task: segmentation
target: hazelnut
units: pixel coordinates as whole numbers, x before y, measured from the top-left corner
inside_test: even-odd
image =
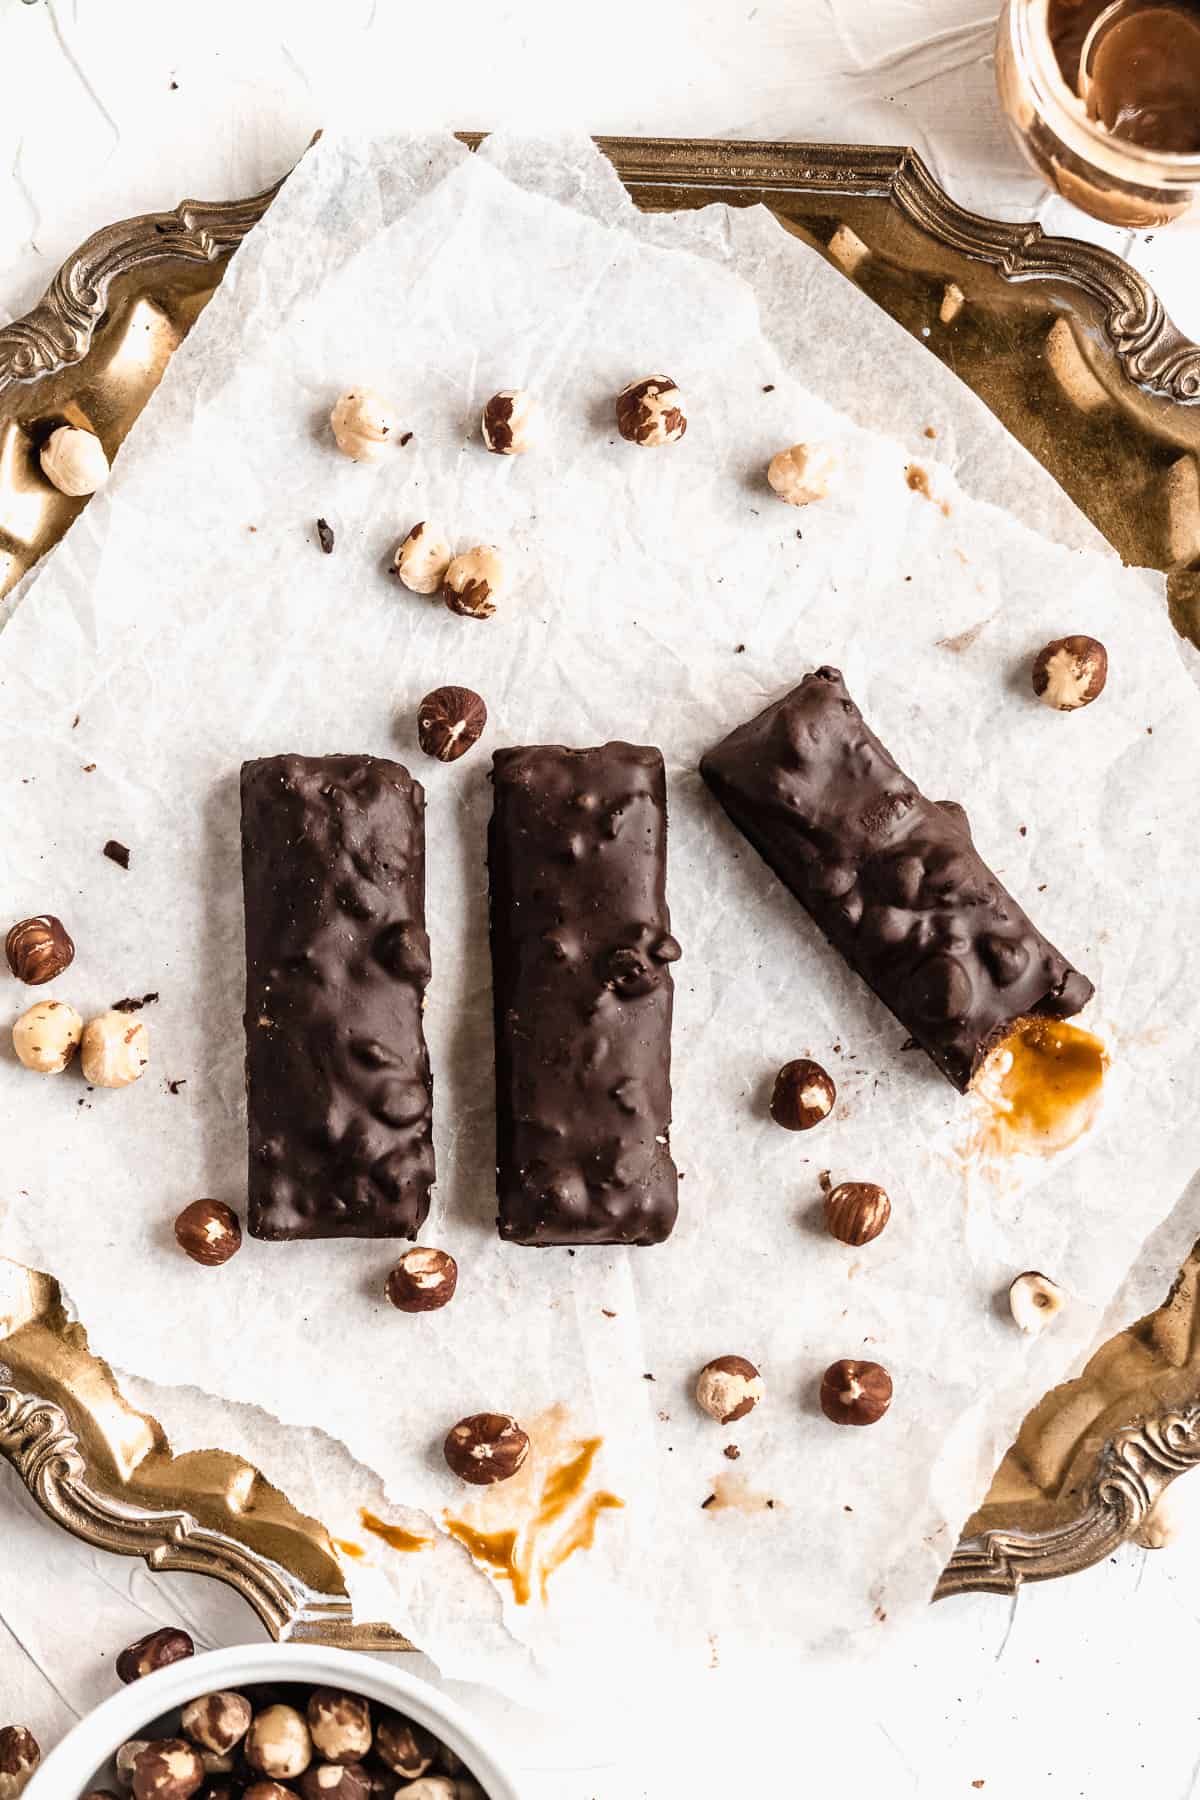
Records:
[[[237,1692],[219,1691],[192,1700],[182,1709],[181,1730],[190,1740],[205,1750],[222,1755],[234,1749],[245,1737],[253,1717],[250,1702]]]
[[[723,1425],[745,1417],[763,1396],[763,1383],[759,1370],[747,1359],[738,1355],[723,1355],[711,1361],[701,1370],[696,1382],[695,1395],[698,1405],[710,1416]]]
[[[438,1748],[438,1741],[429,1731],[397,1713],[384,1713],[377,1721],[375,1743],[377,1757],[395,1774],[411,1780],[423,1775],[433,1764]]]
[[[511,1416],[487,1413],[465,1417],[449,1431],[443,1445],[445,1459],[452,1472],[471,1485],[489,1485],[511,1478],[525,1462],[530,1446],[528,1436]]]
[[[118,1748],[114,1760],[117,1777],[125,1788],[131,1785],[135,1763],[142,1751],[149,1747],[149,1740],[129,1740]]]
[[[252,1769],[272,1779],[286,1781],[303,1773],[312,1760],[312,1741],[304,1717],[292,1707],[276,1703],[256,1715],[251,1724],[244,1745],[245,1760]]]
[[[807,1131],[823,1121],[830,1114],[836,1099],[836,1087],[834,1081],[821,1065],[806,1057],[787,1062],[776,1076],[770,1104],[771,1117],[789,1131]]]
[[[397,547],[392,561],[392,571],[409,590],[424,595],[432,595],[439,592],[452,555],[449,543],[437,529],[424,520],[413,526]]]
[[[73,942],[59,919],[52,915],[41,915],[25,919],[12,926],[6,937],[5,950],[10,969],[16,978],[28,985],[43,985],[60,975],[73,961],[75,950]]]
[[[242,1246],[242,1232],[238,1216],[227,1204],[211,1199],[200,1199],[187,1206],[177,1217],[174,1228],[176,1240],[182,1250],[194,1261],[205,1266],[221,1266],[232,1258]]]
[[[519,455],[530,449],[536,440],[539,410],[536,400],[526,389],[503,390],[492,396],[484,407],[481,420],[482,437],[487,449],[496,454]]]
[[[372,1727],[368,1703],[361,1698],[328,1688],[314,1689],[307,1702],[307,1721],[314,1748],[327,1763],[355,1763],[371,1749]]]
[[[1008,1298],[1012,1317],[1022,1332],[1031,1335],[1038,1335],[1065,1306],[1066,1296],[1060,1287],[1040,1272],[1030,1271],[1020,1274],[1010,1285]]]
[[[284,1786],[272,1779],[261,1779],[252,1783],[242,1791],[241,1800],[295,1800],[294,1789]]]
[[[386,402],[372,390],[361,388],[347,391],[340,396],[330,413],[330,422],[337,447],[354,461],[376,461],[395,433],[395,419]]]
[[[157,1670],[195,1655],[194,1644],[189,1634],[180,1629],[164,1627],[146,1635],[130,1645],[117,1656],[115,1667],[119,1681],[129,1684]]]
[[[298,1780],[298,1791],[304,1800],[371,1800],[371,1778],[359,1764],[315,1763]]]
[[[230,1775],[237,1769],[239,1760],[235,1752],[216,1752],[212,1750],[201,1748],[199,1752],[202,1765],[205,1771],[206,1778]]]
[[[504,571],[499,551],[494,546],[480,545],[452,559],[446,569],[441,588],[442,597],[448,609],[461,616],[483,619],[490,617],[495,611],[494,596],[503,591]]]
[[[656,447],[677,442],[687,433],[687,419],[682,409],[682,396],[672,380],[664,375],[653,375],[636,380],[625,387],[616,398],[616,418],[618,430],[623,438],[642,447]]]
[[[831,1189],[825,1199],[824,1213],[827,1229],[833,1237],[848,1245],[860,1247],[878,1237],[887,1225],[892,1210],[888,1194],[876,1184],[865,1182],[844,1182]]]
[[[63,1001],[42,1001],[27,1010],[12,1026],[12,1039],[15,1052],[22,1065],[39,1073],[60,1074],[72,1060],[79,1046],[83,1029],[82,1020],[73,1007]]]
[[[487,708],[481,697],[472,690],[456,686],[445,686],[429,692],[420,703],[417,721],[419,744],[424,753],[444,762],[451,762],[460,758],[479,740],[487,721]]]
[[[102,445],[94,433],[78,427],[63,425],[54,430],[41,449],[40,460],[42,471],[55,488],[69,497],[85,497],[101,489],[109,478],[110,466]]]
[[[146,1025],[117,1010],[109,1010],[90,1020],[83,1029],[81,1044],[81,1065],[85,1079],[94,1086],[113,1089],[126,1087],[140,1079],[149,1060],[149,1040]]]
[[[181,1739],[166,1739],[150,1742],[140,1751],[133,1764],[132,1785],[134,1800],[188,1800],[204,1782],[204,1769],[195,1747]]]
[[[0,1728],[0,1800],[16,1800],[30,1780],[41,1759],[41,1752],[37,1741],[29,1730],[22,1726],[10,1725]]]
[[[892,1399],[893,1387],[891,1378],[881,1365],[870,1361],[841,1360],[830,1366],[822,1378],[820,1389],[820,1404],[825,1416],[833,1422],[842,1425],[866,1426],[879,1421],[887,1411]]]
[[[1106,684],[1108,665],[1107,650],[1097,639],[1081,635],[1070,635],[1046,644],[1035,659],[1032,670],[1033,691],[1047,706],[1064,711],[1076,710],[1088,705],[1100,695]]]
[[[831,452],[820,446],[797,444],[776,454],[768,464],[767,477],[769,485],[780,499],[793,506],[804,506],[826,497],[836,466],[836,459]]]
[[[397,1310],[408,1313],[428,1312],[445,1307],[454,1296],[458,1275],[456,1260],[448,1253],[440,1249],[415,1246],[403,1253],[387,1277],[386,1296]]]
[[[427,1775],[418,1779],[398,1792],[397,1800],[461,1800],[468,1800],[462,1786],[444,1775]]]

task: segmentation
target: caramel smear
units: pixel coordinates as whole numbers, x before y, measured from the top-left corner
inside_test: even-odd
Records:
[[[1052,1157],[1080,1139],[1093,1123],[1100,1109],[1103,1083],[1109,1060],[1104,1044],[1091,1033],[1069,1022],[1033,1016],[1022,1020],[987,1057],[970,1090],[985,1110],[980,1149],[994,1156],[1025,1154]]]
[[[363,1559],[366,1554],[362,1546],[353,1541],[335,1538],[332,1541],[336,1550],[342,1555],[355,1560]]]
[[[599,1436],[579,1440],[570,1433],[564,1408],[556,1407],[527,1425],[532,1449],[521,1471],[511,1480],[482,1491],[459,1516],[444,1514],[446,1531],[496,1580],[510,1582],[515,1603],[525,1606],[536,1595],[545,1603],[549,1579],[576,1553],[593,1547],[601,1514],[624,1507],[623,1499],[603,1489],[589,1489],[593,1467],[603,1441]]]
[[[949,503],[944,500],[937,500],[931,488],[928,471],[920,464],[912,463],[907,465],[905,470],[906,482],[909,489],[937,505],[944,515],[948,517],[951,511]]]
[[[429,1537],[411,1532],[402,1527],[384,1521],[366,1509],[360,1509],[360,1519],[365,1530],[389,1545],[392,1549],[402,1552],[416,1552],[429,1548],[434,1540]]]

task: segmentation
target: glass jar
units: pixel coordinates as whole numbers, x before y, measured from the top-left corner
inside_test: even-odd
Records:
[[[1200,199],[1200,157],[1152,150],[1109,134],[1089,118],[1082,101],[1071,91],[1060,71],[1047,26],[1049,0],[1007,0],[998,27],[996,70],[1000,99],[1022,151],[1044,180],[1065,198],[1107,224],[1138,228],[1161,225],[1188,214]]]

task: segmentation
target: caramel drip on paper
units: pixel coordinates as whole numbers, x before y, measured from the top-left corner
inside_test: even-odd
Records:
[[[403,1552],[415,1552],[428,1548],[433,1540],[382,1520],[366,1509],[360,1509],[360,1519],[365,1529],[389,1545],[392,1549]]]
[[[446,1514],[445,1522],[448,1533],[467,1549],[473,1560],[498,1578],[511,1581],[516,1604],[525,1605],[531,1596],[527,1571],[518,1564],[516,1553],[518,1533],[515,1529],[492,1532],[481,1531],[461,1520]]]
[[[332,1541],[336,1550],[346,1556],[356,1560],[364,1558],[366,1553],[360,1545],[353,1541],[334,1538]]]
[[[1099,1109],[1108,1056],[1104,1045],[1095,1035],[1069,1022],[1033,1016],[1021,1021],[989,1055],[972,1089],[990,1112],[983,1132],[984,1148],[1001,1155],[1022,1152],[1050,1156],[1070,1146],[1089,1129]]]

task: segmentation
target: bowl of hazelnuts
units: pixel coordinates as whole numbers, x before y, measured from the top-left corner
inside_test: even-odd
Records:
[[[468,1715],[436,1689],[382,1661],[335,1649],[268,1644],[211,1652],[154,1667],[94,1711],[41,1763],[24,1793],[24,1800],[519,1800],[518,1790]]]

